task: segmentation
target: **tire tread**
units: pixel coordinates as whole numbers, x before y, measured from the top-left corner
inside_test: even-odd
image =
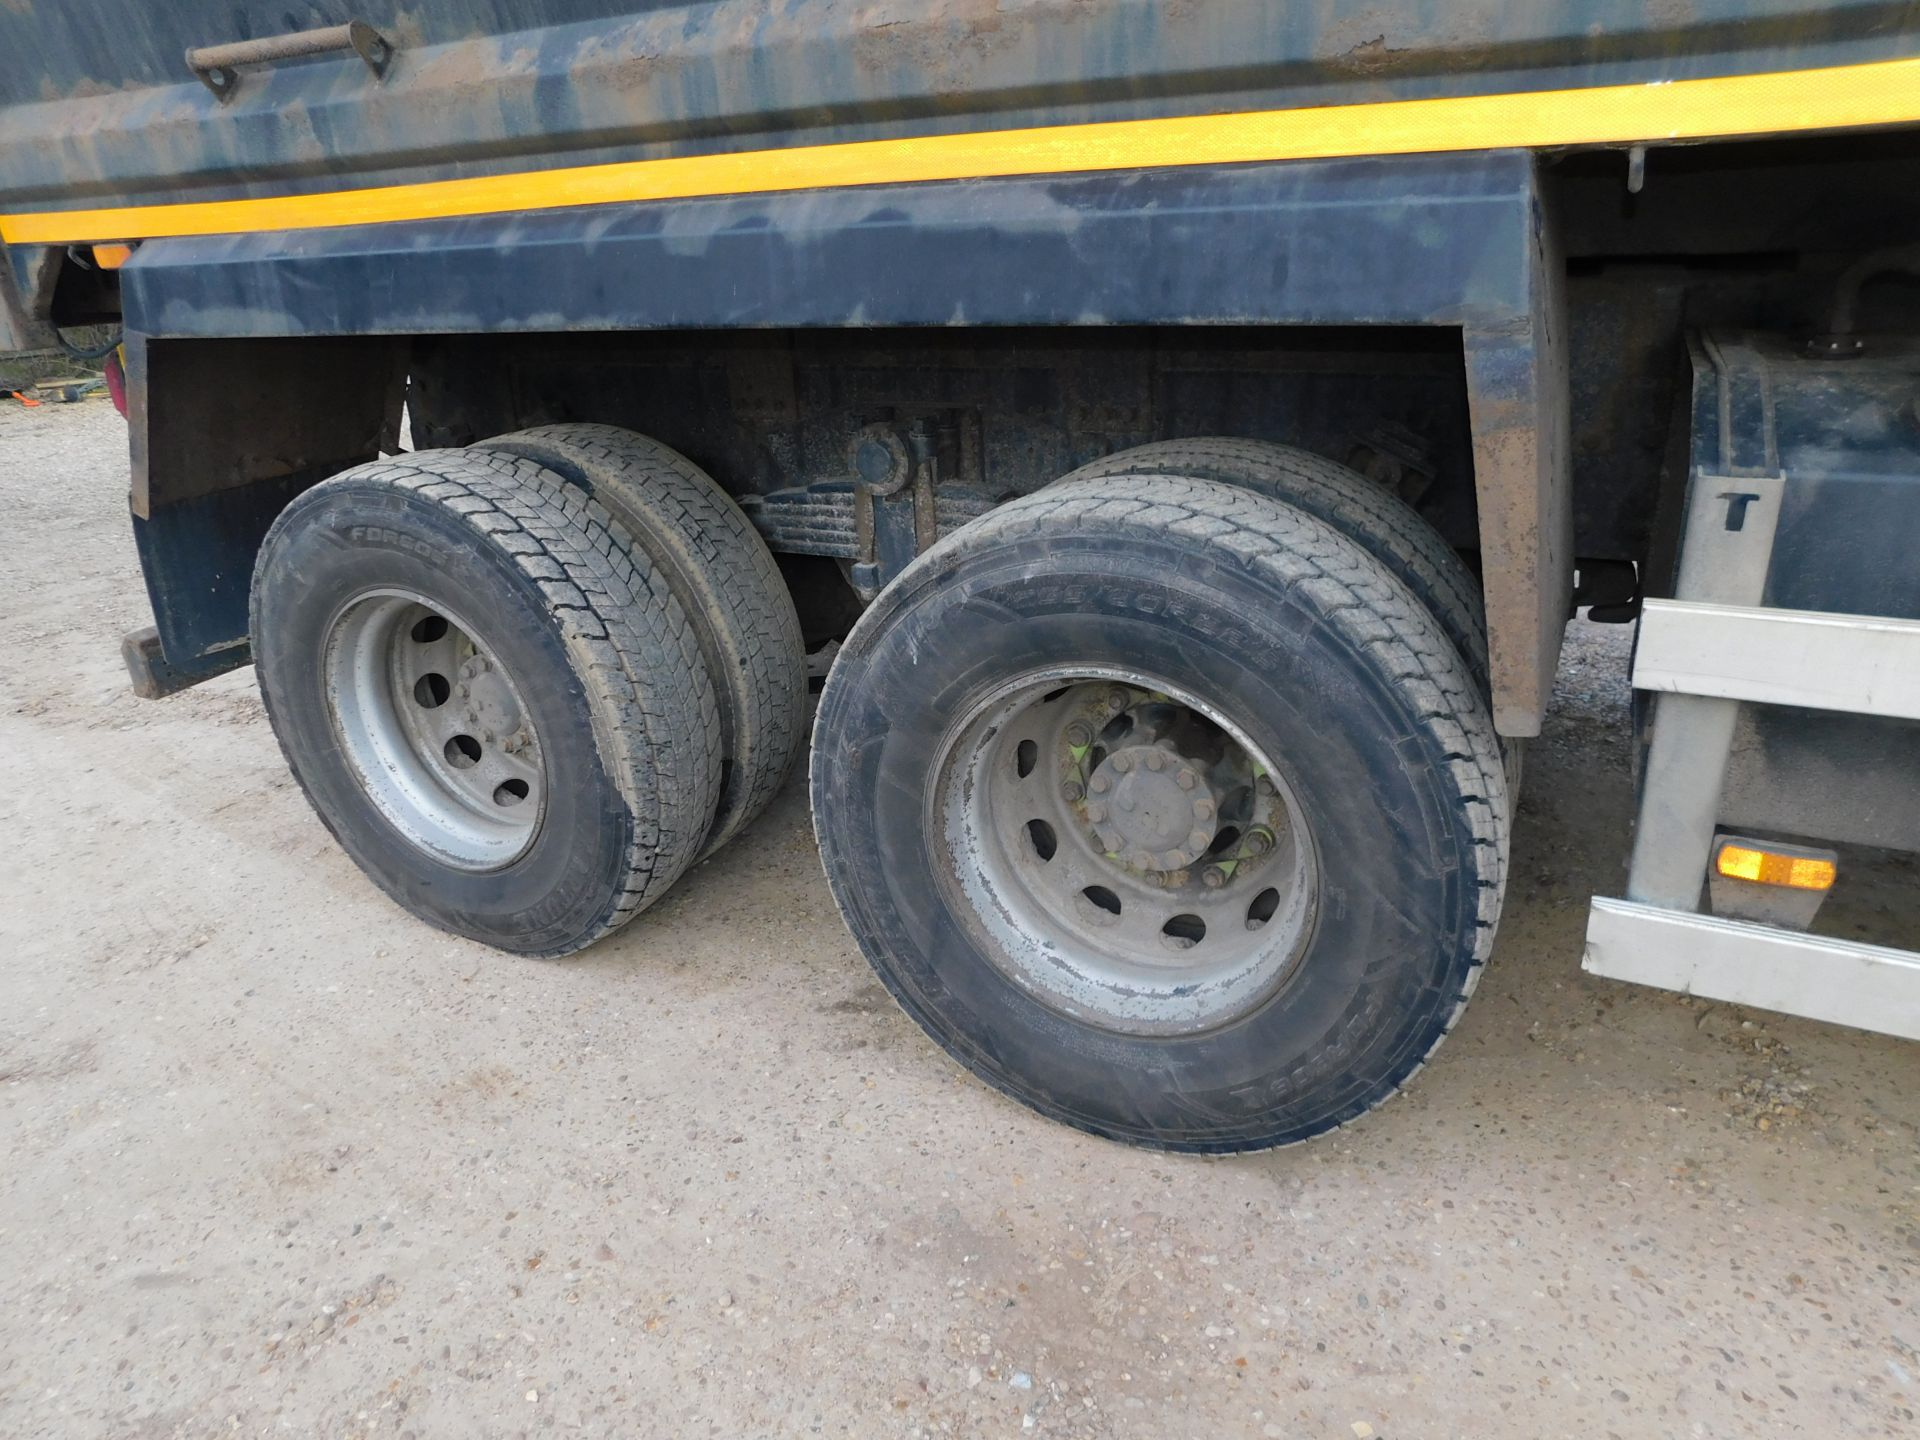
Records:
[[[1328,523],[1392,569],[1429,608],[1485,687],[1488,671],[1487,638],[1480,590],[1471,572],[1448,543],[1411,505],[1351,468],[1319,454],[1274,442],[1234,437],[1201,437],[1153,442],[1111,454],[1071,472],[1060,482],[1113,477],[1164,474],[1249,486]]]
[[[650,559],[685,611],[720,705],[726,774],[702,856],[717,850],[766,808],[791,772],[805,739],[806,679],[804,645],[795,608],[771,552],[740,507],[711,476],[680,453],[646,436],[619,427],[593,423],[561,423],[534,427],[480,442],[473,450],[519,455],[546,466],[560,478],[593,494]]]

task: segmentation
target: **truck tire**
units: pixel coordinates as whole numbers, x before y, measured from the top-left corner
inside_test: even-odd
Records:
[[[723,740],[721,795],[703,854],[711,854],[766,808],[791,772],[805,738],[806,663],[799,619],[772,554],[742,510],[712,478],[680,453],[645,436],[615,426],[582,423],[541,426],[486,440],[481,447],[531,458],[595,497],[631,534],[685,610],[719,702]]]
[[[1353,1120],[1403,1087],[1456,1022],[1491,949],[1505,874],[1509,808],[1498,746],[1479,687],[1439,625],[1391,570],[1327,524],[1264,495],[1210,481],[1143,476],[1064,482],[1000,507],[933,546],[883,592],[852,632],[827,681],[816,722],[811,778],[815,827],[831,889],[860,947],[905,1010],[964,1067],[1039,1112],[1099,1135],[1168,1150],[1223,1153],[1297,1142]]]
[[[1106,456],[1063,477],[1070,480],[1141,474],[1168,474],[1221,482],[1270,496],[1333,526],[1381,563],[1421,601],[1459,651],[1485,691],[1489,673],[1486,629],[1480,587],[1457,553],[1413,507],[1353,469],[1312,452],[1272,442],[1230,437],[1206,437],[1153,442]]]
[[[264,703],[291,769],[324,823],[371,879],[404,907],[441,928],[507,951],[548,958],[572,953],[619,927],[663,894],[696,855],[711,822],[719,781],[718,707],[683,610],[662,578],[597,501],[530,460],[482,451],[430,451],[358,466],[297,497],[271,526],[257,561],[252,593],[252,641]]]

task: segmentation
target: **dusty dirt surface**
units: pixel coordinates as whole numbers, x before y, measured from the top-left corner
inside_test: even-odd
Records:
[[[521,962],[434,933],[386,902],[333,845],[286,774],[246,671],[160,704],[131,697],[116,653],[119,634],[148,620],[125,515],[125,434],[108,406],[0,410],[6,549],[0,563],[0,827],[10,851],[0,875],[0,1435],[639,1436],[1473,1437],[1910,1436],[1920,1432],[1920,1046],[1584,979],[1577,967],[1587,895],[1619,889],[1628,813],[1625,633],[1578,626],[1547,737],[1532,750],[1507,913],[1491,969],[1461,1028],[1408,1094],[1354,1129],[1300,1149],[1215,1162],[1131,1151],[1042,1122],[959,1072],[889,1003],[832,911],[797,778],[769,816],[625,932],[574,962]],[[1920,943],[1909,863],[1850,866],[1825,928]]]

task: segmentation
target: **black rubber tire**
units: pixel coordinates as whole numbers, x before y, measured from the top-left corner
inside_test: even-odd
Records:
[[[663,894],[694,858],[708,829],[718,789],[718,709],[685,614],[667,586],[598,502],[533,462],[504,454],[446,449],[361,465],[316,486],[293,501],[272,525],[260,551],[252,588],[252,644],[265,706],[289,765],[323,822],[370,878],[406,909],[444,929],[514,953],[553,958],[576,951],[618,928]],[[545,817],[528,851],[504,868],[475,872],[450,866],[404,838],[372,802],[340,750],[322,660],[333,619],[356,596],[385,587],[412,590],[456,609],[485,634],[528,702],[550,774]]]
[[[1039,1112],[1096,1134],[1146,1146],[1203,1153],[1248,1150],[1300,1141],[1353,1120],[1403,1087],[1457,1021],[1491,949],[1504,883],[1509,811],[1499,749],[1478,684],[1425,608],[1386,567],[1328,525],[1265,496],[1213,482],[1146,476],[1064,482],[1003,506],[941,541],[885,590],[851,633],[827,681],[816,722],[811,775],[815,827],[831,889],[860,947],[906,1011],[964,1067]],[[1141,1037],[1079,1022],[1034,999],[983,953],[938,874],[930,817],[944,737],[992,690],[1023,672],[1074,664],[1122,666],[1213,701],[1285,772],[1317,843],[1325,889],[1302,963],[1281,989],[1255,1010],[1203,1034]]]
[[[1112,454],[1071,472],[1064,481],[1144,474],[1167,474],[1220,482],[1269,496],[1332,525],[1376,559],[1424,604],[1465,660],[1485,691],[1488,683],[1488,646],[1482,598],[1474,576],[1451,546],[1411,505],[1351,468],[1311,452],[1273,442],[1229,437],[1203,437],[1154,442]]]
[[[533,459],[598,499],[648,556],[686,612],[719,702],[723,739],[720,797],[703,853],[709,855],[765,809],[784,784],[804,744],[807,696],[805,651],[795,607],[770,550],[738,505],[710,476],[677,451],[637,433],[610,425],[571,423],[536,427],[482,441],[479,447]]]

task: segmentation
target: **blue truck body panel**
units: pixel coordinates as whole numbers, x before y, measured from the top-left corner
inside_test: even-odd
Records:
[[[194,0],[141,5],[43,2],[0,8],[0,52],[17,59],[0,71],[0,210],[241,196],[707,152],[1130,118],[1631,83],[1846,64],[1914,55],[1920,5],[1908,0],[1813,5],[1804,0],[1695,0],[1682,7],[1609,0],[1465,0],[1392,7],[1342,0],[1279,4],[1197,0],[890,0],[706,0],[468,0],[464,4],[359,6]],[[397,57],[381,80],[350,56],[312,56],[249,70],[230,102],[217,101],[184,65],[185,50],[341,23],[358,15],[393,40]]]
[[[1509,324],[1523,298],[1534,189],[1534,162],[1524,151],[1485,154],[976,181],[617,205],[298,232],[148,241],[121,273],[128,325],[148,335],[177,337],[686,328],[1202,324]]]

